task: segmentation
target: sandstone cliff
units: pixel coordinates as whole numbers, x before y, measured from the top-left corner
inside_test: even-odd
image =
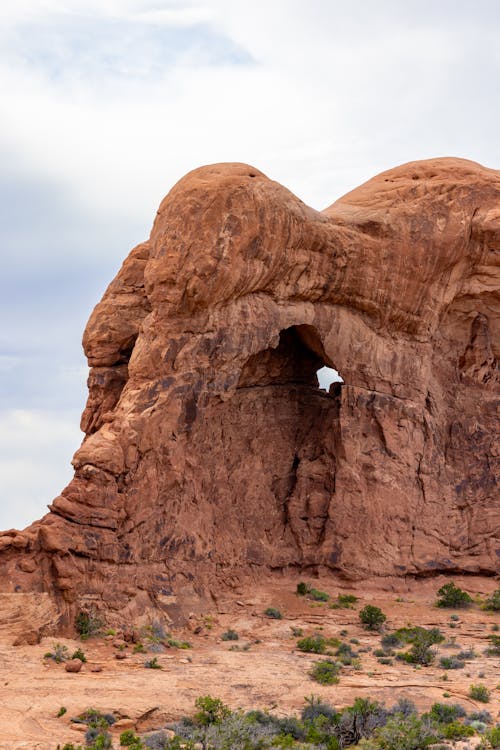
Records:
[[[126,615],[157,606],[174,616],[246,577],[287,568],[331,570],[345,576],[426,576],[441,572],[497,573],[500,560],[499,441],[500,275],[500,173],[461,159],[435,159],[407,164],[377,176],[321,212],[314,211],[280,185],[245,164],[221,164],[195,170],[180,181],[160,205],[149,240],[132,251],[91,316],[82,341],[90,364],[89,397],[81,422],[87,436],[74,458],[75,478],[52,503],[48,515],[24,531],[0,534],[0,568],[3,591],[50,591],[68,622],[75,609],[89,602]],[[346,384],[320,391],[315,372],[324,364],[338,368]]]

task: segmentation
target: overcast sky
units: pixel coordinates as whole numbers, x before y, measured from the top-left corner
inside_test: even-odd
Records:
[[[70,459],[82,439],[77,425],[86,395],[86,364],[81,349],[81,335],[89,314],[130,249],[148,236],[157,206],[170,187],[191,168],[220,161],[243,161],[253,164],[319,210],[379,171],[413,159],[450,155],[473,159],[493,168],[500,168],[500,2],[494,0],[79,0],[2,0],[0,7],[0,212],[1,284],[0,375],[0,528],[23,527],[41,515],[71,477]]]

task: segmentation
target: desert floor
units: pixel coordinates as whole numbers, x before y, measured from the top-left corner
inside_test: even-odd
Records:
[[[193,713],[195,698],[208,694],[222,698],[232,709],[264,708],[280,714],[300,712],[305,697],[314,694],[338,707],[348,705],[357,696],[374,698],[391,706],[401,696],[413,700],[422,711],[436,701],[462,704],[468,710],[486,708],[498,722],[500,718],[500,673],[498,659],[483,655],[494,626],[500,623],[500,614],[483,611],[476,605],[465,611],[435,608],[436,591],[445,581],[444,577],[425,581],[345,584],[330,577],[311,580],[311,584],[335,597],[340,593],[354,593],[359,599],[352,609],[337,609],[295,595],[298,577],[272,580],[248,590],[239,589],[215,610],[190,620],[187,628],[170,630],[172,638],[188,640],[193,647],[187,650],[171,648],[159,654],[133,653],[133,645],[127,646],[127,659],[117,660],[113,639],[98,635],[84,642],[49,636],[36,646],[12,646],[13,638],[5,624],[0,630],[0,750],[55,750],[58,743],[83,741],[82,726],[73,724],[70,719],[90,707],[124,717],[115,733],[117,748],[119,732],[129,725],[140,731],[161,728],[168,722]],[[359,621],[358,611],[368,603],[379,606],[387,616],[384,633],[409,624],[440,628],[448,641],[455,640],[455,648],[440,644],[435,665],[420,668],[395,660],[392,665],[382,665],[372,651],[380,647],[380,633],[365,631]],[[298,651],[292,629],[301,629],[305,635],[318,633],[344,641],[359,640],[352,647],[359,652],[360,668],[344,667],[338,685],[322,686],[307,676],[312,663],[323,657]],[[66,645],[70,652],[81,646],[88,660],[79,674],[66,673],[64,666],[43,658],[56,641]],[[454,580],[473,596],[488,594],[499,585],[493,579],[470,576]],[[439,656],[455,654],[460,649],[473,647],[478,657],[466,662],[464,669],[446,670],[439,666]],[[467,696],[470,684],[485,684],[492,693],[489,704],[476,703]],[[284,619],[268,619],[263,611],[270,606],[280,609]],[[221,634],[229,628],[238,631],[239,641],[221,641]],[[157,655],[162,670],[145,669],[145,659]],[[68,711],[59,719],[56,714],[63,705]],[[101,672],[90,671],[95,664],[103,667]]]

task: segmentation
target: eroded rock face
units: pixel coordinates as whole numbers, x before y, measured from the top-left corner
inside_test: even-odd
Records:
[[[286,568],[329,569],[349,577],[428,575],[443,571],[497,573],[500,559],[499,459],[500,251],[500,173],[460,159],[438,159],[407,164],[379,175],[319,214],[256,169],[238,163],[204,167],[185,176],[161,203],[149,240],[133,250],[91,316],[83,338],[90,367],[89,397],[81,422],[87,436],[74,458],[75,478],[52,503],[49,514],[23,532],[7,532],[0,537],[0,567],[4,589],[50,591],[68,622],[75,609],[90,601],[126,616],[157,606],[175,617],[246,577]],[[324,364],[338,368],[346,384],[320,391],[315,372]]]

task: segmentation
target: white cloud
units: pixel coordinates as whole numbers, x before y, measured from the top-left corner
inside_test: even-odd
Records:
[[[0,528],[23,528],[45,513],[47,504],[59,493],[72,477],[72,469],[70,463],[72,456],[81,443],[82,435],[78,428],[79,416],[77,412],[70,412],[62,414],[47,411],[11,410],[0,412]]]

